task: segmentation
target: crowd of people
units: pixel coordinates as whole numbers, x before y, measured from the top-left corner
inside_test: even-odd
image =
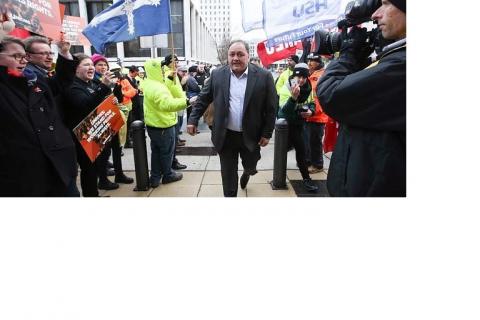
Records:
[[[178,66],[178,56],[169,55],[162,59],[147,59],[143,67],[131,66],[126,70],[101,55],[71,54],[69,42],[60,41],[54,71],[52,67],[54,54],[47,38],[35,36],[23,40],[3,35],[0,44],[0,109],[0,196],[73,196],[98,197],[99,189],[112,190],[118,188],[120,183],[130,184],[135,181],[124,174],[122,167],[123,148],[132,148],[129,126],[135,120],[143,120],[150,140],[151,156],[150,186],[154,188],[181,180],[184,176],[179,171],[188,168],[176,158],[176,151],[186,144],[180,134],[186,109],[187,132],[195,136],[200,118],[208,119],[213,144],[219,155],[224,196],[237,197],[238,185],[245,190],[251,176],[256,174],[262,147],[267,146],[272,136],[276,118],[283,118],[287,121],[289,146],[295,149],[297,165],[303,179],[303,188],[312,193],[319,189],[309,175],[324,170],[322,141],[326,122],[334,120],[340,124],[339,134],[328,172],[327,189],[332,196],[406,196],[406,11],[405,0],[385,0],[372,17],[378,24],[384,38],[395,42],[378,55],[375,64],[366,63],[371,51],[365,49],[366,30],[354,26],[343,41],[339,56],[325,67],[325,58],[312,52],[302,62],[295,54],[287,59],[288,67],[274,80],[272,73],[262,67],[258,58],[250,58],[248,42],[233,40],[228,47],[228,64],[211,71],[201,65]],[[72,130],[107,97],[113,94],[125,124],[113,137],[92,163]],[[238,157],[243,165],[243,174],[238,178]],[[76,183],[80,171],[81,194]],[[107,176],[114,176],[113,183]]]

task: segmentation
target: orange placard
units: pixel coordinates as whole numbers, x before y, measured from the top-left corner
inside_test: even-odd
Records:
[[[86,26],[86,22],[84,18],[78,17],[65,15],[63,20],[63,24],[62,28],[64,33],[64,40],[71,43],[73,45],[79,45],[90,46],[90,43],[86,37],[81,33]]]
[[[0,11],[9,13],[13,19],[17,27],[22,28],[34,33],[48,37],[54,40],[60,40],[60,33],[62,25],[61,20],[60,9],[58,0],[0,0]]]
[[[81,122],[72,130],[90,159],[93,163],[95,160],[105,147],[105,146],[120,129],[125,123],[120,113],[121,112],[114,101],[115,97],[111,94]]]

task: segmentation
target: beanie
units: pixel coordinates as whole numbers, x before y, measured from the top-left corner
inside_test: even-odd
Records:
[[[297,76],[301,76],[307,78],[309,77],[309,70],[307,64],[303,63],[298,63],[294,68],[293,73],[293,77]]]
[[[390,0],[391,3],[397,8],[403,12],[406,13],[406,0]]]
[[[105,61],[103,62],[107,63],[107,67],[109,65],[107,59],[102,55],[96,53],[91,56],[91,58],[95,66],[99,61]]]
[[[290,55],[292,56],[288,57],[296,63],[300,62],[299,61],[299,57],[296,55]]]

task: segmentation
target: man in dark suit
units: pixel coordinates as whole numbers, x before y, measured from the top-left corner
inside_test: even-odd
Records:
[[[126,148],[131,148],[133,147],[132,143],[132,139],[130,131],[130,127],[132,122],[136,120],[143,120],[143,105],[142,105],[138,90],[138,82],[136,79],[139,73],[139,67],[133,65],[128,68],[129,72],[126,77],[127,79],[134,89],[137,89],[137,93],[132,99],[132,109],[128,116],[127,123],[127,140],[124,146]]]
[[[238,155],[240,154],[244,171],[240,180],[240,185],[243,190],[246,186],[250,176],[257,173],[256,166],[260,157],[260,147],[264,147],[269,143],[274,127],[278,97],[276,93],[273,78],[270,72],[249,63],[249,51],[248,44],[241,40],[235,40],[230,43],[228,53],[228,65],[215,70],[203,88],[194,106],[188,122],[187,130],[190,135],[196,134],[198,122],[210,103],[214,103],[214,116],[212,132],[212,141],[220,157],[223,189],[225,197],[236,197],[238,188]]]

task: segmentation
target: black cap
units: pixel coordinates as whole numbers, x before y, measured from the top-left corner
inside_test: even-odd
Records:
[[[167,55],[165,58],[165,59],[163,63],[164,65],[168,65],[171,64],[172,60],[172,55]],[[177,61],[178,61],[178,58],[175,54],[174,56],[174,60]]]
[[[133,65],[129,67],[128,66],[128,70],[131,72],[138,72],[139,70],[139,68],[137,66]]]
[[[299,57],[296,55],[292,55],[288,58],[294,61],[296,63],[300,62],[299,61]]]
[[[309,71],[308,66],[304,63],[300,63],[296,65],[293,71],[293,76],[302,76],[306,78],[310,77],[309,76]]]
[[[406,0],[391,0],[390,2],[396,7],[403,12],[406,13]]]

